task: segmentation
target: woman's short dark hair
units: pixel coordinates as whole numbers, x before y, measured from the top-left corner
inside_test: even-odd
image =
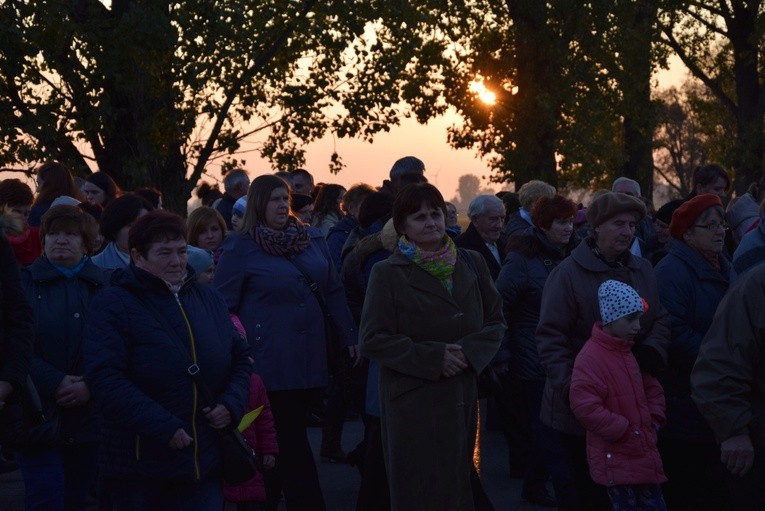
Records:
[[[139,215],[142,209],[147,211],[153,211],[154,208],[144,199],[136,195],[128,193],[119,197],[106,207],[101,218],[101,227],[100,231],[106,240],[112,242],[116,240],[117,235],[122,228],[134,222]]]
[[[275,175],[267,174],[256,177],[250,185],[247,196],[247,204],[243,221],[242,232],[252,232],[255,227],[265,223],[265,211],[273,191],[280,188],[285,188],[291,199],[291,189],[287,182],[283,179]],[[294,217],[294,214],[290,210],[290,216]]]
[[[396,197],[393,206],[393,223],[397,233],[402,234],[408,216],[419,211],[424,204],[430,208],[441,209],[445,217],[447,213],[444,199],[438,189],[434,186],[428,183],[409,184],[401,190]]]
[[[37,204],[51,201],[60,196],[70,196],[76,198],[80,198],[80,193],[75,185],[71,174],[67,167],[59,162],[52,161],[43,164],[37,172],[38,177],[42,180],[42,184],[38,190],[38,194],[34,204]]]
[[[48,209],[43,215],[41,219],[40,230],[40,235],[43,246],[46,234],[53,232],[76,232],[82,237],[84,245],[88,254],[92,254],[98,234],[98,225],[96,221],[93,217],[76,206],[68,205],[56,205]]]
[[[219,226],[224,237],[228,229],[227,228],[225,221],[220,213],[214,208],[206,206],[202,206],[192,211],[189,215],[186,223],[187,227],[187,243],[193,246],[198,246],[198,238],[201,233],[207,226],[210,222],[216,222]]]
[[[730,178],[727,172],[721,165],[715,163],[711,163],[706,165],[697,167],[694,171],[693,178],[693,191],[695,191],[698,185],[707,186],[715,182],[720,177],[724,178],[726,183],[726,192],[730,185]]]
[[[98,171],[87,176],[86,181],[96,186],[105,192],[106,199],[103,206],[107,206],[120,195],[121,191],[116,182],[107,174],[104,172]]]
[[[570,200],[560,195],[555,195],[551,197],[542,196],[533,203],[531,210],[531,215],[533,223],[537,228],[549,229],[555,220],[567,219],[575,216],[577,211],[576,205]]]
[[[18,179],[13,178],[0,181],[0,206],[16,207],[25,206],[30,206],[34,201],[34,195],[30,187]]]
[[[136,249],[143,257],[147,257],[153,243],[183,239],[185,242],[186,232],[186,227],[184,219],[177,214],[161,210],[155,210],[144,215],[134,222],[129,231],[128,236],[128,246],[129,250]]]

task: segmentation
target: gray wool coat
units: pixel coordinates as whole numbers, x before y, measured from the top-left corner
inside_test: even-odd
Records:
[[[389,479],[392,510],[472,510],[473,504],[469,481],[476,424],[477,376],[492,359],[499,347],[505,328],[502,312],[502,300],[495,288],[485,262],[480,254],[466,250],[457,260],[453,277],[453,294],[449,294],[443,284],[398,252],[373,267],[362,314],[360,340],[362,355],[381,364],[379,384],[384,455]],[[470,367],[461,374],[448,378],[440,376],[446,343],[460,344]]]
[[[591,334],[593,324],[601,319],[597,292],[600,285],[610,278],[631,285],[648,304],[648,309],[641,319],[641,328],[634,341],[633,351],[640,364],[646,349],[650,350],[661,370],[666,366],[670,337],[670,317],[660,302],[657,283],[653,268],[648,260],[628,254],[625,265],[614,269],[597,257],[585,239],[571,254],[552,271],[543,288],[540,319],[536,332],[537,345],[540,361],[545,371],[546,379],[540,415],[542,422],[557,430],[568,434],[584,436],[584,431],[571,410],[568,397],[574,360]]]

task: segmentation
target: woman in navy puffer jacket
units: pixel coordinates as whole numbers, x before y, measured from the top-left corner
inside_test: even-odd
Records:
[[[168,509],[221,510],[223,501],[219,456],[215,430],[240,422],[247,396],[251,369],[248,346],[235,332],[224,303],[213,289],[199,284],[187,271],[185,229],[183,219],[171,213],[156,210],[140,218],[130,230],[129,240],[132,262],[126,270],[117,270],[112,280],[112,287],[104,291],[91,310],[84,341],[87,381],[104,419],[101,472],[115,511]],[[198,387],[187,372],[189,364],[178,343],[182,343],[198,368],[214,402],[206,404]]]
[[[686,202],[675,210],[669,227],[672,238],[668,244],[668,253],[655,267],[660,300],[671,317],[671,340],[666,371],[658,377],[665,391],[667,425],[659,434],[659,446],[668,480],[663,489],[668,509],[693,510],[725,510],[729,501],[723,480],[725,472],[720,460],[720,452],[710,428],[691,399],[691,371],[698,355],[701,342],[710,326],[716,310],[727,290],[730,264],[722,254],[726,230],[721,199],[715,195],[703,193]]]

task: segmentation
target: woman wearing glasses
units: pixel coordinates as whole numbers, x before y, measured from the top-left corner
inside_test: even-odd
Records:
[[[668,253],[655,268],[659,288],[660,300],[671,316],[671,338],[667,370],[660,379],[665,390],[667,425],[660,433],[659,445],[669,481],[665,487],[665,497],[668,509],[725,509],[728,501],[724,484],[724,466],[719,462],[720,455],[711,430],[691,399],[690,374],[697,357],[701,342],[711,323],[716,310],[728,287],[730,264],[722,254],[727,226],[724,222],[724,211],[720,197],[712,194],[701,194],[684,203],[674,211],[669,228],[671,239],[668,244]]]

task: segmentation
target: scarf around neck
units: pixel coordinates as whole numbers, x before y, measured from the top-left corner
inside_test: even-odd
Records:
[[[294,218],[290,216],[287,226],[284,230],[277,230],[261,225],[255,226],[253,238],[263,250],[271,255],[279,256],[299,254],[305,250],[309,245],[309,236],[305,226]]]
[[[457,248],[453,241],[446,233],[442,239],[443,244],[441,248],[435,251],[426,251],[421,249],[403,235],[399,238],[398,245],[399,251],[408,259],[441,282],[450,294],[452,294],[453,286],[453,281],[452,277],[457,257]]]

